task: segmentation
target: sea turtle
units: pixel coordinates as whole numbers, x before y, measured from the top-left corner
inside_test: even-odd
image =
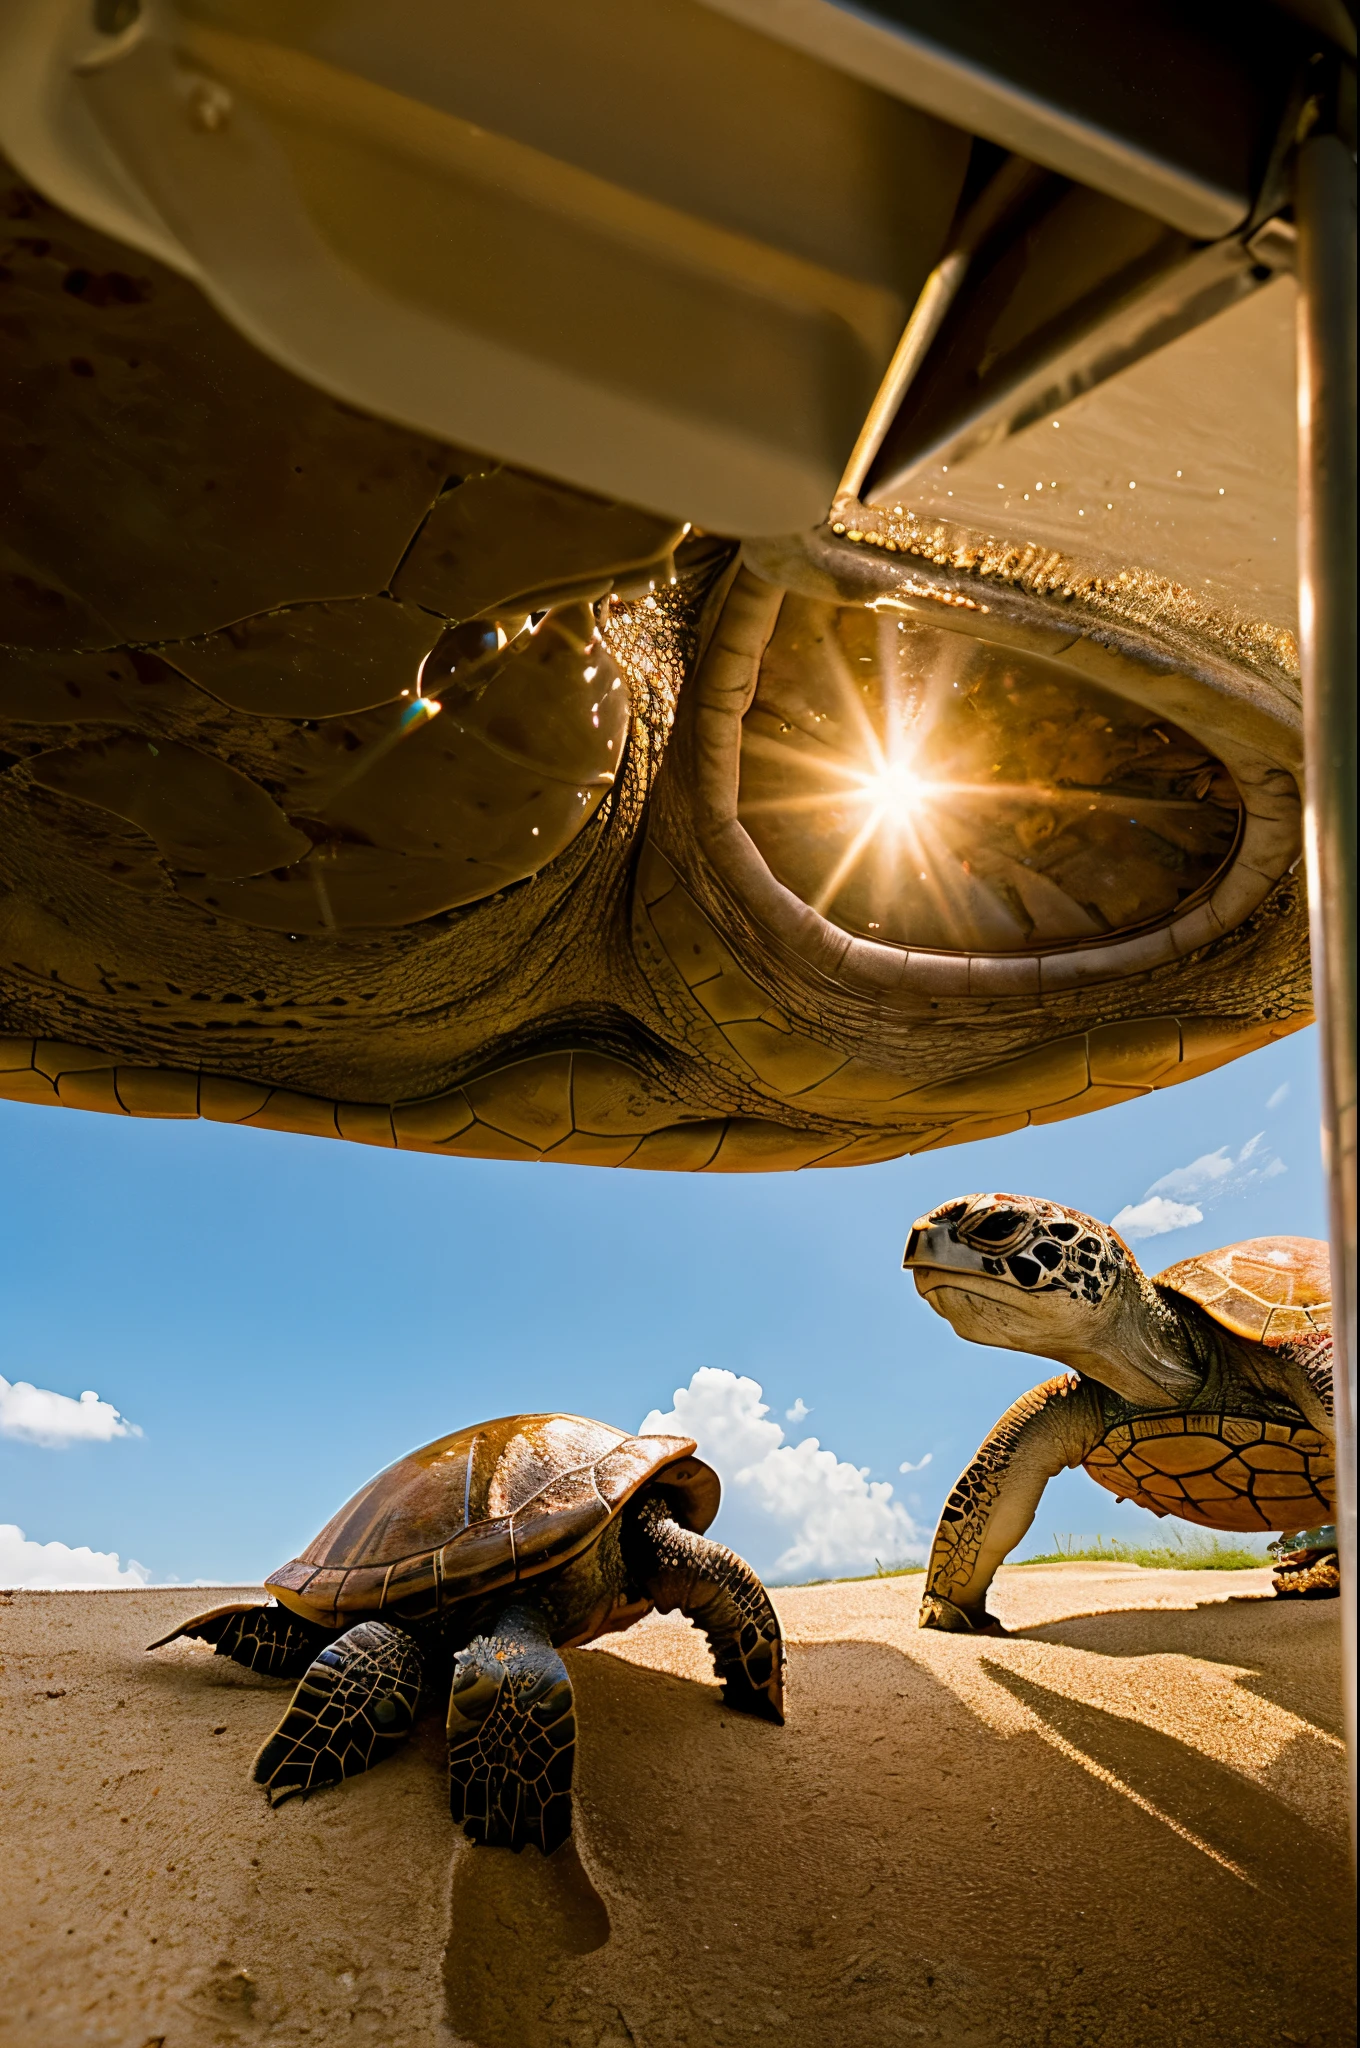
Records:
[[[718,1511],[721,1483],[687,1438],[626,1433],[567,1413],[509,1416],[459,1430],[408,1454],[367,1482],[300,1555],[265,1580],[277,1599],[265,1605],[231,1604],[197,1616],[148,1647],[195,1636],[255,1671],[300,1680],[289,1709],[254,1761],[253,1776],[275,1804],[369,1769],[409,1736],[422,1695],[446,1685],[451,1811],[471,1840],[518,1849],[532,1842],[548,1855],[570,1835],[575,1726],[571,1680],[558,1651],[627,1627],[654,1609],[682,1611],[706,1633],[727,1706],[783,1724],[783,1648],[779,1623],[764,1587],[745,1561],[702,1535]]]
[[[246,339],[188,275],[75,216],[0,166],[5,337],[0,381],[0,1100],[212,1121],[437,1154],[702,1173],[860,1164],[1074,1115],[1187,1079],[1310,1020],[1296,644],[1287,630],[1214,605],[1130,560],[1114,578],[1025,524],[984,530],[864,505],[813,533],[729,528],[645,481],[656,440],[577,425],[631,501],[528,466],[530,444],[461,447],[303,380]],[[747,476],[762,439],[727,390],[725,475]],[[615,293],[586,293],[610,333],[595,366],[656,357],[619,338]],[[422,159],[464,162],[468,120],[420,106],[418,119],[449,131]],[[684,375],[664,410],[690,459]],[[525,364],[474,321],[478,361]],[[799,442],[823,447],[827,420],[806,415]],[[771,371],[771,404],[807,390]],[[439,292],[460,292],[441,243]],[[431,388],[471,390],[446,364]],[[879,304],[861,276],[846,303]]]
[[[1041,1198],[986,1192],[943,1203],[915,1222],[903,1258],[922,1296],[963,1336],[975,1342],[1050,1356],[1074,1369],[1027,1392],[1002,1417],[949,1495],[934,1539],[920,1613],[921,1626],[961,1631],[997,1629],[984,1600],[995,1571],[1030,1527],[1048,1479],[1077,1464],[1121,1499],[1216,1530],[1264,1532],[1329,1521],[1333,1512],[1334,1458],[1328,1249],[1325,1243],[1293,1236],[1254,1239],[1182,1261],[1149,1280],[1116,1230],[1086,1215]],[[1301,1553],[1279,1561],[1278,1590],[1331,1591],[1305,1575],[1323,1566],[1335,1532],[1308,1528]]]

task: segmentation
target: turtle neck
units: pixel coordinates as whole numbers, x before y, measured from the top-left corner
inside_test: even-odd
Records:
[[[1179,1403],[1192,1396],[1202,1384],[1205,1367],[1186,1322],[1161,1297],[1142,1273],[1130,1271],[1090,1345],[1065,1347],[1060,1361],[1137,1406],[1164,1406],[1168,1401]]]

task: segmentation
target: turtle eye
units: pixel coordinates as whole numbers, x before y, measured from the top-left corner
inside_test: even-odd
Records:
[[[964,1220],[958,1227],[958,1235],[965,1243],[990,1250],[1006,1251],[1018,1246],[1031,1229],[1031,1218],[1025,1213],[1009,1206],[1001,1205],[986,1210],[976,1217]]]

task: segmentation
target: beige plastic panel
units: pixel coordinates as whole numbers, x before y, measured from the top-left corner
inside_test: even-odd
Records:
[[[923,517],[1004,527],[1055,550],[1139,563],[1218,605],[1293,626],[1297,604],[1296,532],[1295,285],[1284,276],[1012,437],[914,481],[913,502]]]
[[[797,531],[822,516],[920,285],[938,256],[963,180],[970,140],[960,131],[688,0],[600,0],[567,9],[546,0],[409,0],[377,10],[324,0],[296,9],[243,0],[186,0],[142,7],[121,34],[99,34],[87,0],[19,0],[0,16],[0,144],[35,185],[73,213],[180,268],[267,354],[349,405],[725,533]]]

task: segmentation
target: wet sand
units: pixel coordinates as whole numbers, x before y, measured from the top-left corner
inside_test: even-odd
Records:
[[[319,2041],[421,2048],[691,2048],[764,2040],[818,2048],[1098,2044],[1329,2048],[1353,2038],[1349,1859],[1345,1840],[1336,1604],[1273,1602],[1267,1573],[1189,1573],[1073,1565],[1003,1571],[995,1600],[1014,1635],[972,1640],[916,1630],[920,1577],[784,1591],[776,1597],[790,1640],[790,1724],[781,1731],[725,1713],[695,1633],[661,1617],[570,1658],[580,1725],[576,1846],[549,1860],[474,1849],[452,1830],[443,1796],[440,1717],[424,1720],[408,1750],[365,1778],[272,1813],[246,1772],[289,1692],[187,1643],[146,1657],[147,1640],[235,1590],[0,1595],[0,1804],[4,1831],[0,2038],[3,2048],[284,2048]]]

